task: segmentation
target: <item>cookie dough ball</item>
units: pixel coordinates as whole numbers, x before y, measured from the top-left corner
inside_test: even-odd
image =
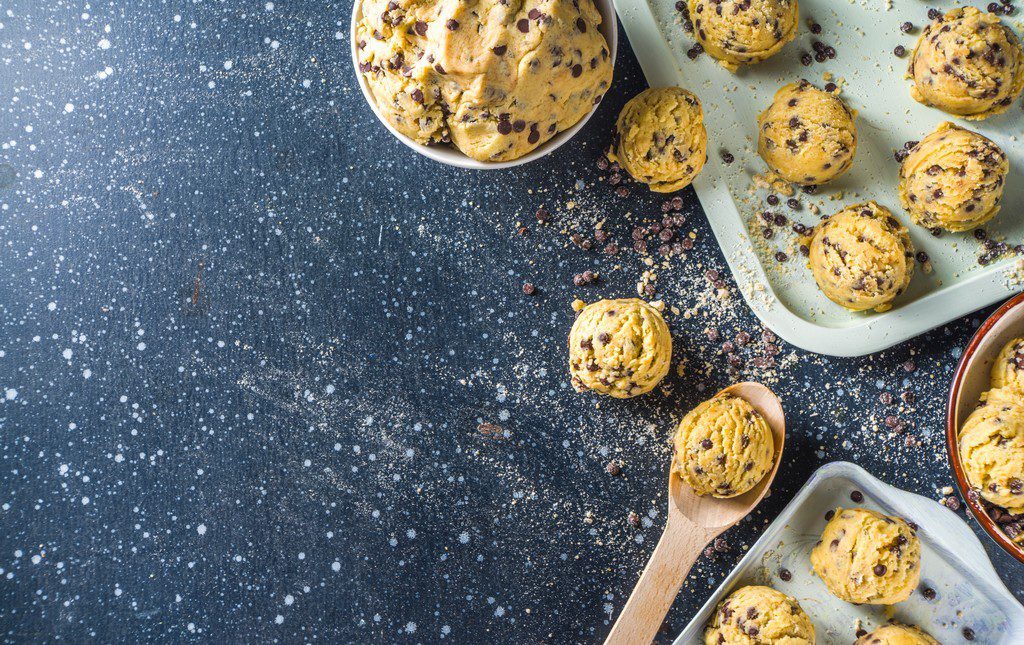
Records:
[[[742,64],[751,64],[765,60],[780,51],[785,44],[794,39],[797,32],[799,15],[797,0],[688,0],[689,15],[694,25],[694,33],[706,52],[728,69],[734,71]]]
[[[914,248],[906,228],[899,223],[888,210],[872,201],[848,206],[823,222],[814,230],[810,243],[809,263],[814,277],[819,287],[830,300],[852,311],[874,310],[881,312],[891,308],[891,301],[907,289],[914,271]]]
[[[813,645],[815,641],[815,631],[811,621],[796,600],[772,588],[763,586],[745,586],[735,591],[718,605],[711,621],[705,629],[704,640],[705,645],[757,645],[766,644]]]
[[[577,391],[591,390],[617,398],[627,398],[650,392],[668,373],[672,350],[672,342],[667,324],[658,310],[639,299],[600,300],[582,309],[571,330],[569,338],[569,355],[572,384]]]
[[[905,625],[896,623],[892,623],[881,627],[859,638],[854,645],[940,645],[938,641],[916,626]]]
[[[764,418],[744,399],[727,394],[717,396],[702,403],[686,415],[680,423],[674,439],[675,453],[674,470],[699,495],[710,495],[721,498],[733,497],[747,492],[763,479],[774,463],[774,440],[770,427]]]
[[[772,103],[758,118],[758,153],[770,168],[786,181],[802,185],[820,185],[836,179],[852,166],[857,147],[856,114],[837,96],[818,89],[805,80],[782,87],[777,92]]]
[[[602,19],[592,0],[552,0],[509,3],[505,0],[438,0],[426,3],[413,0],[362,0],[362,16],[356,31],[359,67],[384,118],[401,133],[424,145],[450,141],[469,157],[483,161],[505,161],[519,158],[586,116],[611,85],[612,65],[608,44],[598,28]]]
[[[959,453],[964,471],[969,483],[985,499],[1015,514],[1024,512],[1024,393],[1011,387],[988,391],[984,396],[984,401],[965,421],[959,431]]]
[[[995,143],[982,135],[946,122],[941,125],[913,148],[901,164],[899,188],[902,203],[914,223],[929,228],[937,227],[956,232],[973,229],[992,219],[999,212],[1005,179],[1009,171],[1008,158]]]
[[[915,531],[903,519],[892,517],[867,509],[847,509],[837,508],[811,553],[812,568],[834,595],[844,601],[862,604],[893,604],[907,599],[918,584],[920,573],[920,543]]]
[[[1024,338],[1016,338],[1006,344],[996,359],[991,372],[991,387],[995,389],[1013,386],[1024,392]]]
[[[908,75],[913,81],[911,96],[919,102],[968,119],[982,119],[1006,111],[1024,88],[1024,54],[1017,36],[995,14],[983,12],[974,7],[956,8],[930,24],[922,31],[909,63]]]
[[[707,138],[701,103],[693,93],[679,87],[650,88],[632,99],[625,105],[617,120],[615,138],[608,158],[616,162],[635,179],[646,184],[655,192],[672,192],[688,186],[704,166],[707,155]]]

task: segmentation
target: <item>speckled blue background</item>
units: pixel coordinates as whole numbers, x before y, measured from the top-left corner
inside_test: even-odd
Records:
[[[629,198],[616,197],[596,169],[614,114],[644,83],[624,39],[613,90],[579,138],[544,160],[513,172],[468,173],[436,165],[405,149],[378,124],[360,94],[348,58],[349,3],[316,2],[0,2],[0,629],[8,641],[269,640],[519,642],[597,641],[604,637],[659,535],[671,423],[709,392],[731,381],[721,343],[742,330],[753,334],[737,378],[763,379],[782,394],[790,421],[790,442],[774,493],[750,519],[728,534],[728,551],[700,560],[668,620],[678,630],[816,466],[838,459],[854,460],[893,484],[931,496],[950,483],[942,437],[944,397],[955,361],[983,312],[874,357],[828,360],[783,346],[778,368],[758,370],[747,359],[764,350],[760,327],[736,293],[719,302],[704,273],[725,266],[691,191],[684,208],[696,247],[659,274],[658,298],[698,315],[671,317],[678,361],[688,366],[660,393],[629,401],[600,401],[571,392],[564,367],[572,298],[631,295],[645,264],[632,250],[614,258],[576,248],[565,234],[606,218],[605,228],[626,248],[634,225],[660,220],[660,200],[634,187]],[[1007,585],[1023,598],[1024,570],[983,538]],[[590,267],[603,275],[596,285],[574,288],[571,275]],[[556,216],[553,225],[537,226],[532,213],[543,204]],[[889,414],[909,423],[903,436],[880,423]],[[623,464],[618,478],[604,472],[612,458]],[[526,280],[539,286],[538,296],[522,295]],[[638,529],[626,522],[631,510],[643,518]],[[885,390],[897,397],[894,406],[878,402]]]

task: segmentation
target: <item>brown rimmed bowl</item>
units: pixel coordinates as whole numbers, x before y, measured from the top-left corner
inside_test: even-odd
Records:
[[[948,401],[946,435],[951,467],[959,490],[969,510],[992,539],[1017,560],[1024,563],[1024,546],[1015,544],[989,516],[979,500],[974,502],[969,494],[971,489],[964,472],[958,449],[958,430],[961,424],[976,408],[981,394],[989,389],[990,374],[993,363],[1003,346],[1013,338],[1024,335],[1024,292],[1009,300],[996,310],[979,328],[964,351],[954,376]]]

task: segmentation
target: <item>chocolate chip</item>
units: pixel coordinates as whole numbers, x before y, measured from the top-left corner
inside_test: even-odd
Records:
[[[446,23],[446,28],[451,31],[455,31],[460,27],[459,22],[453,19],[449,19]]]
[[[957,498],[952,496],[947,496],[942,502],[946,507],[955,512],[959,510],[961,506],[960,502]]]
[[[962,634],[965,640],[969,641],[973,641],[976,637],[975,633],[973,629],[969,627],[965,627],[962,631]]]
[[[727,151],[722,151],[721,155],[723,162],[727,164],[731,164],[735,161],[735,157],[731,153]]]
[[[702,440],[701,441],[699,445],[700,445],[702,449],[706,450],[712,448],[713,444],[713,443],[710,439],[706,438]]]
[[[935,590],[929,587],[925,587],[922,591],[922,595],[925,599],[930,601],[935,599],[937,594]]]
[[[518,30],[522,33],[528,33],[530,27],[528,19],[524,18],[518,20],[516,24]]]
[[[855,490],[850,493],[850,498],[853,502],[858,503],[863,502],[864,498],[863,493],[857,490]]]
[[[907,52],[905,47],[902,45],[898,45],[893,49],[893,54],[897,57],[901,58],[905,56]]]
[[[882,564],[878,564],[873,567],[873,572],[875,575],[880,577],[885,575],[887,571],[887,567]]]
[[[533,283],[527,282],[523,284],[522,289],[523,293],[527,295],[534,295],[536,292],[536,287]]]
[[[785,568],[781,568],[779,571],[779,575],[780,579],[787,582],[792,580],[792,574],[789,570]]]
[[[901,32],[908,34],[914,30],[914,26],[911,22],[907,21],[902,23],[900,27]]]
[[[825,520],[830,522],[833,518],[835,514],[835,510],[830,510],[825,513]]]
[[[622,470],[620,464],[615,460],[608,463],[605,467],[606,472],[610,475],[614,477],[619,475]]]

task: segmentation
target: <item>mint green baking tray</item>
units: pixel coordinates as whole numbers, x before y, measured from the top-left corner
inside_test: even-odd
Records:
[[[934,235],[912,224],[900,205],[897,192],[898,165],[892,153],[907,141],[919,140],[946,119],[980,132],[1000,145],[1009,157],[1011,166],[1001,214],[985,227],[991,237],[1013,244],[1024,243],[1024,142],[1024,111],[1019,100],[1007,113],[981,122],[965,121],[916,103],[909,95],[909,82],[903,78],[908,58],[897,58],[892,51],[899,44],[911,52],[931,6],[946,11],[960,3],[946,2],[921,3],[916,0],[800,0],[801,19],[799,36],[772,59],[732,74],[705,53],[692,60],[686,54],[695,41],[684,30],[673,0],[615,0],[616,10],[650,86],[680,85],[698,94],[704,104],[709,140],[709,162],[694,185],[718,242],[747,303],[763,323],[788,342],[809,351],[836,356],[858,356],[882,350],[1024,289],[1016,274],[1017,258],[1007,258],[981,267],[977,262],[983,246],[971,233]],[[851,313],[830,302],[818,290],[797,247],[796,235],[786,225],[769,240],[763,239],[757,213],[766,209],[811,226],[821,218],[809,209],[814,204],[825,216],[847,204],[870,199],[885,205],[909,228],[916,248],[929,254],[931,272],[918,269],[909,289],[886,313]],[[796,195],[804,205],[801,211],[766,206],[766,190],[755,188],[754,176],[767,170],[756,153],[756,119],[781,85],[804,78],[821,87],[830,80],[842,86],[842,98],[858,112],[858,150],[853,168],[836,182],[820,188],[815,195]],[[802,52],[812,52],[813,38],[837,48],[837,58],[805,67],[800,61]],[[822,25],[822,33],[814,36],[807,27],[808,18]],[[916,28],[907,36],[898,27],[907,20]],[[732,165],[722,162],[723,150],[736,157]],[[1003,20],[1017,30],[1017,15]],[[789,256],[783,263],[774,258],[780,250]]]

